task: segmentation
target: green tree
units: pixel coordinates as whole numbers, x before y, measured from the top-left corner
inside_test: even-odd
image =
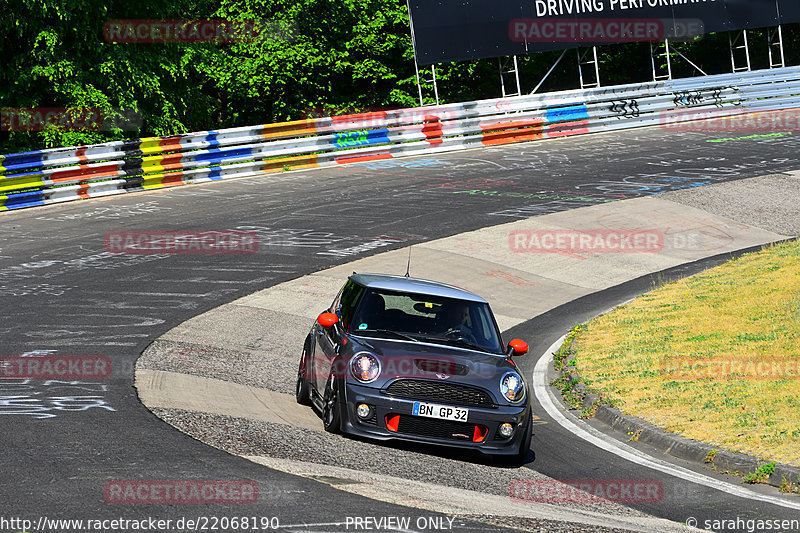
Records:
[[[123,0],[14,0],[0,0],[3,11],[12,15],[0,20],[6,39],[0,42],[0,54],[6,63],[0,73],[0,99],[3,107],[98,107],[111,114],[116,109],[132,110],[141,117],[141,127],[133,131],[87,132],[52,130],[41,132],[13,132],[0,134],[0,153],[46,147],[91,143],[128,137],[163,135],[301,118],[310,111],[408,106],[414,103],[413,59],[405,5],[389,0],[274,0],[230,1],[177,0],[166,4],[152,0],[131,3]],[[217,19],[265,21],[267,28],[262,37],[243,42],[223,43],[114,43],[103,39],[103,26],[109,19]]]

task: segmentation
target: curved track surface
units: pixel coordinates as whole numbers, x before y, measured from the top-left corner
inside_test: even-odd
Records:
[[[708,144],[709,134],[678,134],[654,129],[429,157],[381,161],[342,168],[293,173],[3,214],[0,235],[1,356],[102,355],[112,359],[113,377],[102,381],[60,382],[3,380],[0,404],[3,449],[0,495],[3,516],[78,518],[156,517],[167,518],[201,514],[278,516],[282,524],[343,524],[348,516],[376,516],[403,513],[399,507],[348,494],[312,480],[266,469],[198,443],[154,417],[139,403],[132,385],[134,361],[151,341],[186,319],[256,290],[365,255],[517,219],[631,197],[798,169],[798,140],[791,136]],[[260,502],[243,513],[234,506],[203,507],[106,505],[102,494],[107,481],[127,479],[252,479],[259,482]],[[249,230],[259,232],[260,251],[252,255],[114,255],[102,250],[105,231],[118,230]],[[547,433],[537,432],[535,469],[559,479],[580,477],[641,478],[641,468],[600,454],[589,446],[573,445],[568,433],[549,423]],[[548,335],[527,335],[536,351],[592,307],[558,309],[520,327],[519,334],[547,331]],[[788,512],[734,499],[706,500],[703,488],[682,497],[696,509],[710,501],[724,516],[782,517]],[[681,520],[686,508],[658,506],[643,509],[655,515]],[[609,302],[599,298],[594,305],[604,308]],[[465,520],[460,528],[481,527]]]

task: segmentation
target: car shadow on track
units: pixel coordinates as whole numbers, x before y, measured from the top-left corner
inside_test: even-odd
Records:
[[[487,455],[477,451],[418,443],[396,440],[383,440],[371,439],[353,435],[337,434],[337,437],[344,438],[354,442],[365,442],[400,451],[412,452],[437,457],[480,465],[508,469],[514,469],[531,465],[535,460],[536,456],[534,450],[529,450],[523,462],[511,463],[501,457]]]

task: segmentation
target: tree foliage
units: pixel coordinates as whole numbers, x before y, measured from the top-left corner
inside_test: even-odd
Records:
[[[0,131],[0,153],[98,142],[129,137],[164,135],[280,121],[351,111],[415,106],[418,102],[412,49],[405,1],[396,0],[174,0],[166,3],[153,0],[0,0],[0,8],[5,15],[0,21],[4,38],[0,43],[0,106],[7,108],[99,108],[112,117],[117,110],[129,110],[142,119],[139,128],[104,131],[68,131],[54,127],[42,132]],[[140,43],[108,42],[102,30],[109,20],[171,20],[255,20],[269,22],[260,38],[241,42],[165,43]],[[448,102],[497,97],[501,91],[496,58],[437,66],[441,101]],[[604,85],[646,81],[652,76],[648,43],[600,47],[601,78]],[[709,74],[731,71],[727,34],[706,36],[694,42],[676,44],[675,48]],[[522,91],[529,91],[538,84],[562,52],[552,52],[519,57]],[[578,81],[576,51],[569,50],[539,92],[575,88]],[[751,38],[756,67],[766,67],[766,32],[754,32]],[[797,24],[785,29],[789,64],[799,63],[794,44],[798,42]],[[693,68],[674,53],[675,76],[697,75]]]
[[[43,132],[10,131],[0,133],[0,153],[46,147],[81,144],[137,136],[165,135],[295,119],[328,112],[413,105],[416,88],[405,4],[387,0],[176,0],[166,3],[153,0],[12,0],[0,0],[0,9],[7,14],[0,22],[5,38],[0,44],[0,56],[4,58],[0,86],[0,105],[5,108],[99,108],[112,115],[115,110],[133,110],[141,119],[141,127],[133,131],[66,131],[54,128]],[[168,43],[116,43],[105,40],[102,27],[108,20],[256,20],[268,23],[261,37],[238,42]]]

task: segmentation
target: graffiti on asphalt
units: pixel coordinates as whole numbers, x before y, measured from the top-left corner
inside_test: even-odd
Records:
[[[92,409],[101,409],[109,411],[116,411],[105,399],[105,394],[108,390],[108,384],[94,382],[76,381],[22,379],[23,380],[0,380],[0,415],[15,415],[30,416],[36,419],[50,419],[67,412],[80,412]]]

